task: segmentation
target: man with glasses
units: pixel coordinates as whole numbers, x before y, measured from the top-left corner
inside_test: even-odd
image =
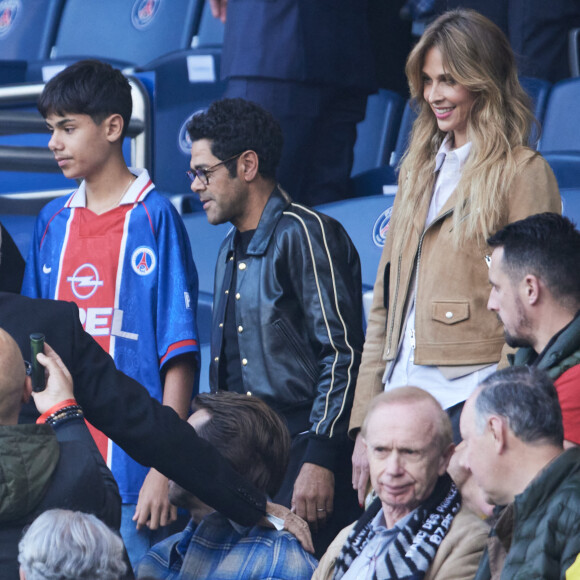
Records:
[[[314,534],[316,551],[319,555],[340,528],[358,517],[357,501],[350,484],[349,445],[346,433],[363,341],[360,261],[355,248],[339,222],[292,201],[276,181],[276,169],[282,153],[282,129],[270,114],[256,104],[240,99],[226,99],[213,103],[207,112],[194,116],[187,129],[193,142],[190,175],[192,191],[198,194],[210,224],[231,223],[234,227],[222,244],[216,265],[210,375],[211,388],[255,395],[263,399],[286,420],[292,436],[290,464],[276,501],[291,507],[309,523]],[[332,515],[335,503],[341,509]]]

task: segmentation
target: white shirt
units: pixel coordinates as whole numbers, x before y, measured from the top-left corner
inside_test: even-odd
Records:
[[[439,367],[414,364],[415,337],[415,306],[416,286],[409,298],[408,314],[397,359],[387,367],[383,379],[386,390],[408,385],[417,386],[427,391],[435,397],[444,409],[466,400],[479,383],[497,369],[495,364],[475,368],[472,373],[467,366],[467,373],[451,380],[444,376]],[[459,183],[461,173],[466,162],[471,148],[470,142],[455,150],[451,150],[449,134],[444,140],[437,154],[435,172],[439,171],[426,219],[425,228],[429,226],[438,215]]]
[[[383,507],[371,521],[371,528],[376,533],[367,543],[361,552],[353,561],[351,565],[343,576],[343,580],[355,580],[372,579],[376,565],[376,561],[385,557],[385,553],[392,540],[396,537],[401,528],[403,528],[414,512],[414,510],[400,520],[390,529],[387,528]]]

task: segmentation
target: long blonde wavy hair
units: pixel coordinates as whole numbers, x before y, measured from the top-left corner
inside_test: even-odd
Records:
[[[425,196],[431,196],[435,180],[434,170],[436,154],[445,136],[439,129],[434,113],[423,95],[423,68],[427,52],[434,47],[441,52],[445,71],[458,83],[471,92],[474,98],[467,125],[467,140],[473,144],[457,188],[458,196],[454,209],[453,228],[455,242],[474,237],[484,240],[496,230],[505,211],[508,193],[517,171],[514,155],[514,147],[527,145],[534,118],[530,108],[530,101],[519,82],[513,52],[503,32],[491,21],[473,10],[454,10],[441,15],[427,29],[407,59],[406,69],[413,105],[418,109],[418,116],[413,126],[409,148],[403,158],[399,180],[399,193],[402,197],[397,214],[393,216],[392,229],[400,248],[405,242],[412,226],[412,221]]]

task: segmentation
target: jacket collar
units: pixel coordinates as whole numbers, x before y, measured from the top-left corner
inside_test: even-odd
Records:
[[[285,210],[289,207],[292,201],[288,194],[277,184],[267,202],[262,214],[257,228],[247,249],[247,254],[257,256],[262,255],[265,253],[276,227]],[[234,235],[231,235],[228,248],[228,252],[233,251]]]
[[[537,510],[541,510],[541,506],[553,496],[561,485],[569,478],[577,474],[580,469],[580,448],[574,447],[563,452],[542,469],[535,478],[522,493],[516,496],[514,500],[515,514],[517,520],[524,520]],[[576,475],[576,482],[580,476]]]
[[[539,355],[530,347],[522,347],[513,355],[508,355],[508,359],[511,364],[518,366],[533,364],[541,369],[549,369],[555,362],[558,363],[578,350],[580,343],[580,310],[571,322],[552,337],[544,349]]]
[[[131,168],[130,171],[136,178],[119,202],[119,205],[133,204],[144,200],[147,195],[154,189],[154,185],[150,178],[147,170],[138,168]],[[75,207],[87,208],[86,197],[86,187],[84,179],[78,189],[71,196],[66,203],[66,207],[77,208]]]

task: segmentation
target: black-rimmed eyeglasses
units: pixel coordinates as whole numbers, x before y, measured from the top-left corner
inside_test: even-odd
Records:
[[[211,174],[219,167],[230,161],[235,159],[245,152],[241,152],[208,168],[197,168],[190,170],[186,171],[186,173],[192,183],[195,181],[196,177],[206,186],[209,185],[209,179]]]

